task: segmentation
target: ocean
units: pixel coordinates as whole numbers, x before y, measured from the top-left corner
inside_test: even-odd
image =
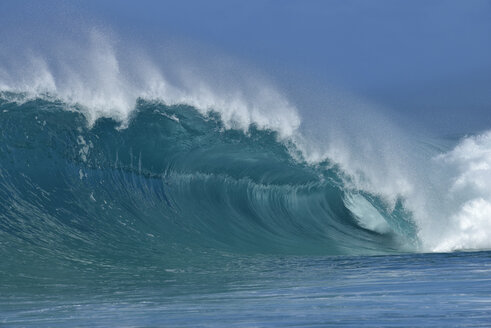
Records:
[[[63,1],[0,0],[0,327],[491,327],[491,83],[490,2],[377,0],[309,1],[169,1]]]
[[[105,327],[167,326],[172,327],[352,326],[395,327],[424,326],[489,326],[491,309],[491,253],[465,251],[440,253],[427,249],[415,220],[400,199],[391,208],[381,196],[361,190],[354,190],[350,178],[339,166],[326,159],[315,164],[302,160],[300,151],[291,139],[281,137],[277,132],[252,125],[247,131],[227,127],[219,114],[212,111],[204,115],[190,105],[171,105],[139,99],[134,112],[125,126],[111,118],[100,118],[90,125],[81,109],[47,96],[29,97],[25,94],[3,93],[0,105],[0,238],[1,242],[0,287],[0,322],[3,327],[44,327],[67,326]]]

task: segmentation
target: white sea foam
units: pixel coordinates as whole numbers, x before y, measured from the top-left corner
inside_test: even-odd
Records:
[[[362,191],[381,198],[388,213],[394,212],[397,201],[401,201],[417,228],[418,244],[412,246],[421,251],[433,251],[437,252],[470,249],[491,249],[491,132],[476,136],[464,138],[453,149],[447,145],[431,146],[434,141],[422,137],[422,142],[411,135],[406,129],[396,126],[379,115],[375,109],[362,107],[357,111],[348,112],[351,121],[345,129],[339,127],[338,122],[317,120],[316,124],[324,126],[326,132],[312,136],[296,136],[295,140],[308,161],[315,164],[327,159],[336,164],[343,170],[347,178],[343,183],[348,190],[345,204],[363,228],[383,233],[385,224],[372,206],[367,206],[364,198],[350,196]],[[363,112],[371,114],[360,118],[355,114]],[[448,149],[443,152],[436,149]]]
[[[343,166],[353,179],[352,188],[362,190],[378,195],[387,200],[387,210],[392,211],[391,205],[394,198],[399,197],[410,212],[418,228],[421,251],[445,252],[459,250],[491,249],[491,131],[484,134],[465,138],[452,150],[442,154],[431,156],[424,156],[420,153],[413,152],[406,165],[401,165],[395,156],[392,170],[381,162],[367,161],[364,168],[358,165],[361,159],[349,158],[357,164],[347,164]],[[346,205],[352,205],[356,217],[364,217],[360,225],[378,232],[376,223],[383,221],[371,219],[378,216],[371,214],[359,214],[364,210],[363,202],[351,202]],[[372,155],[377,159],[377,151]]]
[[[491,131],[477,136],[467,137],[453,150],[435,159],[450,169],[453,174],[448,190],[441,190],[446,193],[446,206],[452,210],[442,228],[443,232],[432,250],[437,251],[450,251],[460,249],[491,249]]]

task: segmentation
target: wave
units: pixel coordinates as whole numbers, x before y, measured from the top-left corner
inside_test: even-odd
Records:
[[[447,251],[491,248],[490,133],[456,139],[415,138],[392,126],[387,120],[357,115],[342,120],[329,116],[324,121],[318,114],[299,110],[268,82],[261,78],[240,75],[231,84],[227,79],[176,68],[171,73],[142,54],[126,55],[101,33],[94,30],[89,34],[83,51],[67,42],[45,55],[3,55],[0,70],[0,233],[4,252],[44,253],[61,258],[113,258],[168,257],[178,258],[181,251],[301,254],[375,254],[412,251]],[[344,131],[337,127],[350,122]]]
[[[90,128],[84,115],[75,110],[67,111],[63,102],[34,99],[20,104],[4,100],[0,105],[1,124],[0,161],[0,231],[5,251],[31,246],[34,253],[45,251],[63,257],[89,256],[138,257],[148,253],[166,254],[167,259],[183,249],[198,251],[211,250],[245,253],[310,254],[375,254],[413,249],[416,242],[416,228],[407,217],[396,211],[387,212],[376,198],[344,188],[342,172],[336,166],[326,162],[313,166],[293,158],[294,145],[279,141],[278,133],[253,126],[245,133],[240,130],[226,129],[217,112],[204,116],[191,106],[172,106],[139,100],[135,113],[126,128],[121,129],[119,123],[111,119],[100,119]],[[375,220],[383,221],[383,230],[370,223]]]

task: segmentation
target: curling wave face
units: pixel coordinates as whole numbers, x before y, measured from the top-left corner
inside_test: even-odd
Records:
[[[67,110],[63,102],[34,99],[21,104],[4,100],[0,105],[1,125],[0,156],[0,230],[3,251],[12,254],[16,252],[55,259],[75,259],[97,262],[157,258],[161,261],[168,261],[185,250],[195,254],[212,251],[244,253],[317,254],[377,254],[417,248],[416,228],[401,205],[391,212],[384,210],[383,203],[375,197],[344,188],[343,175],[337,166],[325,161],[314,166],[298,160],[298,152],[293,144],[280,140],[276,132],[251,126],[247,132],[225,128],[218,114],[203,115],[190,106],[171,106],[139,100],[134,116],[123,130],[113,119],[100,119],[90,128],[81,112]]]

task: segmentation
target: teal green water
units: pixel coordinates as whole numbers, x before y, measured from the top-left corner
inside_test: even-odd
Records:
[[[361,226],[345,204],[344,177],[338,168],[326,162],[311,166],[291,157],[297,152],[293,145],[277,141],[277,133],[251,128],[247,134],[237,130],[225,130],[218,116],[203,117],[192,108],[184,106],[169,107],[141,101],[127,128],[121,130],[112,119],[100,119],[89,129],[83,115],[72,111],[66,111],[62,103],[34,100],[23,104],[5,103],[1,106],[1,129],[0,150],[2,169],[0,177],[0,191],[2,223],[1,231],[5,246],[17,249],[17,244],[33,246],[34,257],[46,256],[49,260],[67,256],[88,260],[104,258],[141,259],[142,252],[151,257],[173,257],[176,249],[190,248],[199,253],[209,249],[248,253],[307,254],[378,254],[417,248],[415,229],[408,214],[397,208],[389,213],[374,196],[364,195],[384,217],[390,227],[385,233],[374,232]]]

